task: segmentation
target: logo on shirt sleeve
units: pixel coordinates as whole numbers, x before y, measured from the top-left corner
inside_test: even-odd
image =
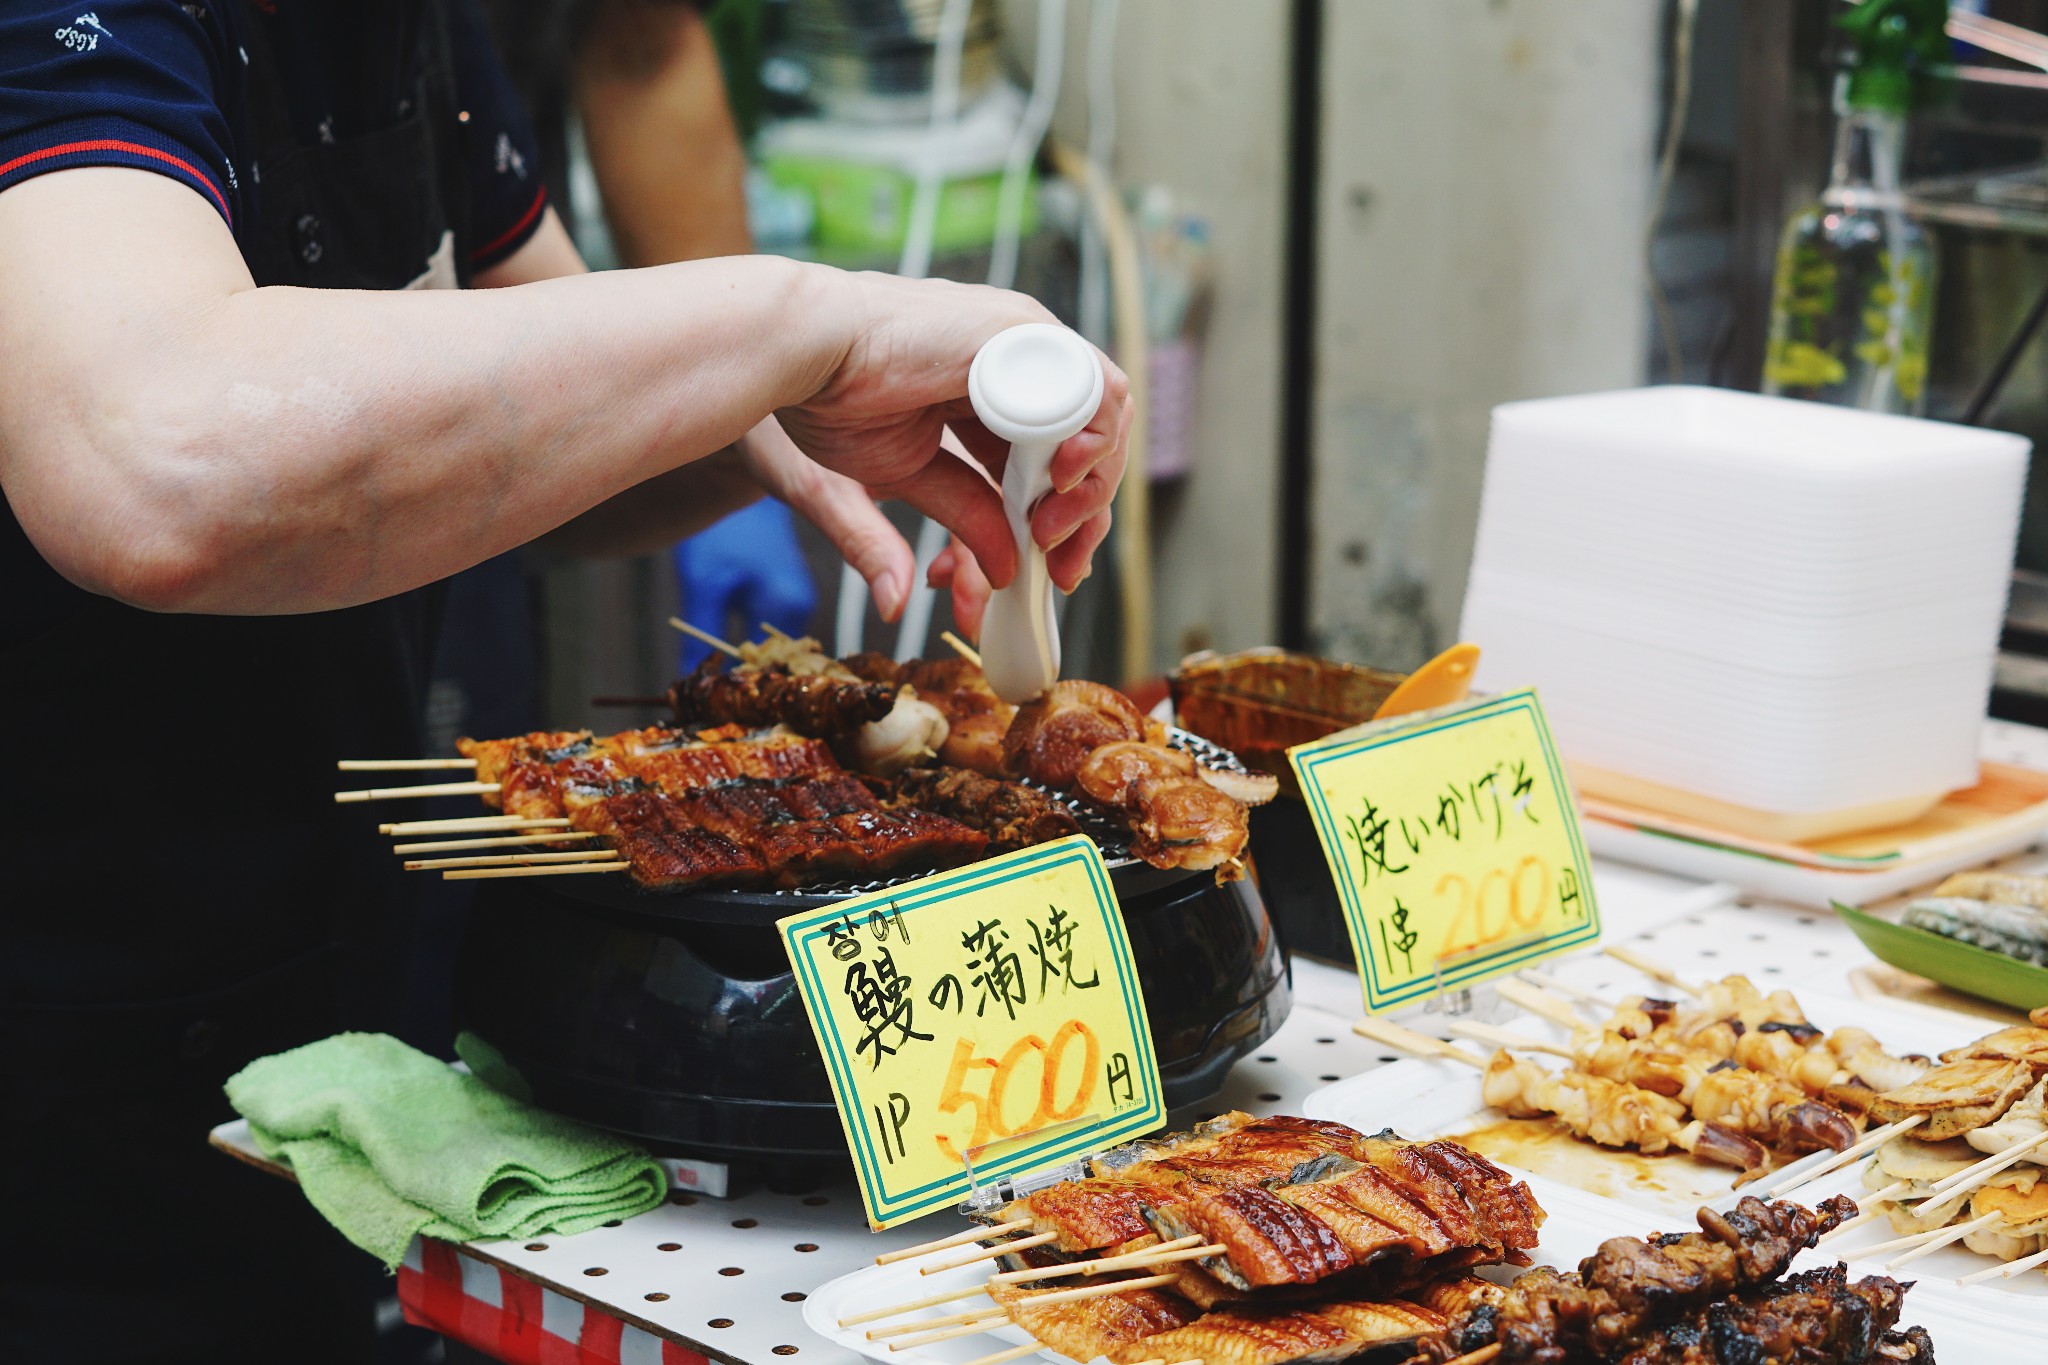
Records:
[[[54,37],[62,45],[74,53],[90,52],[96,49],[101,36],[112,37],[111,33],[100,22],[95,12],[87,12],[76,17],[71,24],[55,31]]]
[[[526,164],[523,155],[513,143],[508,133],[500,132],[495,145],[495,169],[498,174],[513,173],[520,181],[526,178]]]

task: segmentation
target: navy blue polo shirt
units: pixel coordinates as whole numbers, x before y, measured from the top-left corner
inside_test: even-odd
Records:
[[[170,176],[202,195],[233,229],[247,210],[253,148],[245,117],[242,23],[261,23],[282,70],[285,95],[302,142],[333,140],[381,130],[390,116],[341,73],[365,70],[365,59],[402,61],[402,32],[412,6],[405,0],[256,0],[252,16],[235,0],[75,0],[61,7],[44,0],[11,0],[0,8],[0,191],[37,173],[80,166],[126,166]],[[483,269],[512,255],[538,228],[546,201],[535,138],[473,0],[447,0],[459,97],[464,112],[473,235],[472,268]]]

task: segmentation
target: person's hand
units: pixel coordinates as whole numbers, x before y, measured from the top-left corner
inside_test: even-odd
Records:
[[[978,562],[957,537],[933,559],[927,573],[927,582],[934,589],[950,591],[954,619],[967,639],[978,641],[986,608],[992,589]]]
[[[1054,321],[1042,306],[1023,295],[985,287],[873,274],[835,274],[823,292],[825,315],[815,321],[843,343],[829,350],[810,396],[780,412],[782,426],[806,454],[826,469],[850,477],[878,497],[899,497],[952,530],[990,585],[1005,586],[1016,573],[1017,559],[998,489],[1009,446],[977,421],[966,393],[969,368],[978,349],[997,332],[1021,323]],[[1051,577],[1066,592],[1079,584],[1109,527],[1110,507],[1123,471],[1131,414],[1127,378],[1104,356],[1105,396],[1089,425],[1061,445],[1050,466],[1053,490],[1032,509],[1032,537],[1047,552]],[[979,622],[979,602],[962,603],[957,551],[947,567],[962,625]],[[950,426],[973,460],[945,451],[939,436]]]
[[[810,459],[792,441],[772,415],[750,430],[737,445],[748,471],[760,487],[816,526],[868,583],[877,608],[886,621],[895,621],[903,610],[915,572],[915,554],[860,482]]]

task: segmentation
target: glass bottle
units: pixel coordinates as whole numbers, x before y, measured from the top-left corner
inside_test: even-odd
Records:
[[[1937,261],[1931,236],[1906,216],[1900,187],[1906,128],[1905,115],[1887,110],[1850,107],[1838,121],[1829,183],[1817,203],[1795,214],[1786,227],[1777,261],[1770,332],[1764,370],[1764,392],[1895,413],[1919,414],[1924,408],[1929,335]]]

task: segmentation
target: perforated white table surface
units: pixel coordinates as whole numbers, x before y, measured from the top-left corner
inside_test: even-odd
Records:
[[[814,1287],[858,1268],[878,1253],[954,1231],[938,1216],[878,1235],[867,1231],[857,1191],[848,1183],[800,1195],[754,1190],[729,1199],[676,1194],[669,1205],[611,1228],[528,1243],[484,1242],[460,1247],[462,1253],[493,1263],[714,1358],[763,1365],[793,1360],[818,1365],[851,1365],[860,1358],[812,1335],[801,1320],[801,1301]],[[1684,974],[1700,978],[1742,972],[1764,985],[1851,995],[1850,971],[1874,961],[1847,930],[1825,913],[1733,899],[1721,889],[1620,864],[1596,863],[1595,882],[1607,942],[1630,942]],[[1232,1069],[1222,1093],[1203,1107],[1172,1115],[1174,1126],[1226,1108],[1261,1113],[1298,1112],[1303,1097],[1324,1084],[1397,1059],[1349,1030],[1362,1008],[1354,974],[1315,962],[1296,960],[1294,1012],[1276,1036]],[[1590,953],[1545,967],[1592,989],[1618,994],[1641,990],[1645,981],[1611,959]],[[1994,722],[1987,725],[1985,754],[2001,761],[2048,769],[2048,733]],[[234,1123],[218,1132],[228,1143],[247,1147],[246,1126]]]

